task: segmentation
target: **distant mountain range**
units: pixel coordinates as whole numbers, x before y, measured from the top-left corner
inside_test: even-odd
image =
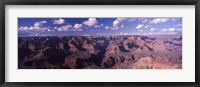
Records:
[[[182,69],[182,35],[144,35],[146,36],[140,35],[114,35],[112,36],[50,36],[18,37],[18,68],[21,69]]]

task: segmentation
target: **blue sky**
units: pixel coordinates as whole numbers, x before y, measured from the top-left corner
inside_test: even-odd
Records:
[[[98,35],[181,35],[182,33],[182,18],[140,18],[134,17],[130,18],[131,17],[127,18],[18,18],[18,30],[19,36],[79,36]]]

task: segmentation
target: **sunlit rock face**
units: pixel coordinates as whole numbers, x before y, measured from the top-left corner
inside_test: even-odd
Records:
[[[54,36],[50,37],[51,36],[43,37],[19,37],[18,46],[18,68],[21,69],[182,69],[182,36],[174,35],[153,35],[149,36],[131,35],[125,36],[68,36],[58,37]]]

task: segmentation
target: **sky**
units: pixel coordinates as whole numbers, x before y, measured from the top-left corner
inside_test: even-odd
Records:
[[[124,18],[120,17],[122,18],[18,18],[18,36],[20,37],[33,36],[93,36],[100,35],[98,36],[113,35],[182,35],[182,18],[175,17],[165,18],[167,17],[161,18],[142,18],[134,17]]]

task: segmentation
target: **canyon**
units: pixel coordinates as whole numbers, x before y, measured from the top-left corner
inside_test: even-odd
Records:
[[[182,35],[145,35],[147,36],[139,35],[119,35],[117,36],[59,36],[23,37],[18,37],[18,69],[182,69]]]

